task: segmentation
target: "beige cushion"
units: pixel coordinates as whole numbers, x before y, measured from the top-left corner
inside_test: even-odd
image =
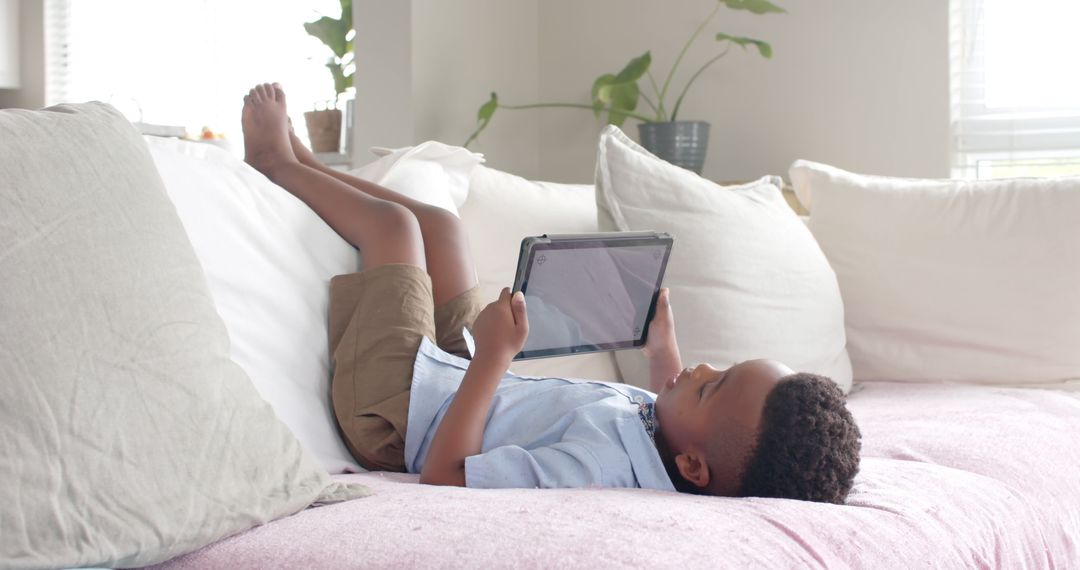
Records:
[[[778,177],[766,177],[746,185],[723,187],[655,157],[612,125],[600,136],[596,180],[599,221],[601,230],[652,230],[669,232],[676,237],[664,282],[669,287],[680,351],[686,367],[706,361],[722,368],[750,358],[773,358],[795,369],[829,376],[846,392],[852,385],[851,365],[845,348],[844,309],[835,275],[810,232],[782,198]],[[648,365],[639,350],[616,352],[618,365],[626,383],[648,386]]]
[[[228,355],[229,340],[206,287],[205,278],[140,136],[124,118],[105,104],[87,104],[36,111],[0,111],[0,355],[0,505],[0,561],[14,567],[107,565],[132,567],[161,561],[262,523],[303,509],[314,501],[335,501],[366,492],[335,484],[303,449]]]
[[[216,145],[145,136],[149,150],[205,274],[209,290],[230,337],[230,355],[299,441],[331,474],[361,469],[342,442],[330,402],[330,362],[326,332],[330,279],[336,275],[358,272],[358,251],[324,222],[311,208],[234,155]]]
[[[845,306],[848,344],[856,379],[869,380],[1063,386],[1080,378],[1080,177],[950,180],[911,179],[857,174],[801,159],[793,164],[789,174],[800,200],[811,212],[809,226],[836,271]]]
[[[513,286],[521,242],[524,237],[546,234],[573,234],[597,231],[595,193],[592,185],[555,183],[534,181],[480,165],[472,172],[467,199],[460,210],[462,222],[469,238],[482,299],[495,300],[502,288]],[[612,352],[589,354],[514,362],[510,368],[521,375],[584,378],[608,381],[620,381]]]

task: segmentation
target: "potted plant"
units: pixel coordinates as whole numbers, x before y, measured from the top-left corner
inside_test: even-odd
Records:
[[[522,105],[508,105],[501,102],[495,92],[478,110],[478,126],[465,143],[467,148],[488,125],[497,109],[569,108],[590,109],[598,119],[605,115],[607,123],[621,126],[629,118],[640,120],[639,133],[642,145],[661,158],[700,174],[703,166],[708,139],[709,123],[702,121],[679,121],[679,110],[690,88],[703,72],[728,53],[733,45],[744,49],[753,46],[763,58],[772,58],[772,48],[768,43],[755,39],[717,33],[715,39],[724,49],[704,62],[689,78],[675,99],[673,106],[669,106],[673,78],[691,45],[698,39],[723,6],[733,10],[745,10],[754,14],[783,13],[783,9],[766,0],[717,0],[713,10],[689,37],[663,82],[659,84],[651,72],[651,52],[633,58],[619,73],[602,75],[594,81],[591,92],[591,104],[577,103],[538,103]],[[647,77],[653,96],[647,95],[638,82]],[[642,99],[648,107],[648,112],[637,108]]]
[[[325,15],[313,22],[304,23],[304,27],[307,33],[321,40],[333,53],[326,64],[334,80],[335,98],[327,104],[327,108],[305,112],[304,115],[313,152],[340,152],[342,117],[341,110],[337,108],[338,101],[345,92],[352,88],[355,69],[353,50],[353,19],[352,0],[340,0],[341,14],[337,19]]]

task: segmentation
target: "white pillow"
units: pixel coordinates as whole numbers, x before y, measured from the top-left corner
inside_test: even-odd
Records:
[[[230,334],[232,359],[246,371],[259,391],[303,444],[331,474],[360,469],[340,439],[329,400],[330,391],[326,317],[329,279],[335,275],[359,271],[357,250],[334,232],[323,220],[301,201],[226,151],[212,145],[146,136],[151,153],[204,270],[213,300]]]
[[[374,182],[416,200],[441,207],[457,215],[458,209],[466,201],[469,190],[469,178],[473,168],[483,162],[483,156],[463,148],[432,141],[428,141],[415,146],[396,149],[378,147],[370,149],[379,159],[349,172],[354,176]]]
[[[362,471],[340,439],[329,398],[330,382],[327,330],[328,281],[334,276],[360,270],[359,254],[304,203],[226,151],[210,145],[147,136],[151,152],[207,276],[214,302],[230,333],[232,357],[248,374],[259,391],[302,443],[329,472]],[[448,188],[451,180],[466,180],[480,158],[470,152],[468,157],[443,145],[428,144],[423,148],[407,149],[359,169],[359,173],[393,189],[413,191],[413,197],[455,210]]]
[[[4,449],[0,468],[0,567],[13,568],[108,566],[127,568],[157,563],[320,502],[333,501],[366,494],[366,490],[335,483],[306,451],[229,356],[229,339],[206,286],[202,270],[138,131],[111,106],[92,103],[55,107],[41,111],[0,110],[0,285],[0,444]]]
[[[798,197],[811,212],[809,225],[837,273],[845,305],[849,349],[857,380],[942,381],[1015,384],[1057,382],[1080,377],[1080,178],[1016,179],[977,181],[908,179],[860,175],[808,161],[795,161],[789,172]]]
[[[512,285],[515,276],[517,259],[522,237],[545,234],[597,232],[594,186],[530,181],[518,176],[482,166],[472,172],[468,198],[461,209],[461,217],[469,237],[483,298],[494,300],[501,289]],[[554,376],[616,381],[620,379],[611,352],[517,362],[510,367],[518,374],[535,376]]]
[[[670,288],[680,350],[687,367],[706,361],[721,368],[749,359],[773,358],[797,370],[830,376],[845,392],[851,388],[851,367],[845,348],[843,306],[835,276],[810,232],[783,198],[778,177],[766,177],[746,185],[723,187],[653,156],[612,125],[600,137],[596,180],[601,230],[653,230],[673,233],[675,241],[664,284]],[[627,382],[648,387],[648,365],[637,350],[616,353],[620,371]]]

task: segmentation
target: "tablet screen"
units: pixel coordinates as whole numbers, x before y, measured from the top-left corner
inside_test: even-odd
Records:
[[[520,356],[525,358],[558,354],[633,347],[640,344],[667,260],[670,243],[653,239],[634,244],[616,245],[598,244],[594,247],[567,246],[559,243],[539,244],[532,249],[522,285],[530,326],[530,332]]]

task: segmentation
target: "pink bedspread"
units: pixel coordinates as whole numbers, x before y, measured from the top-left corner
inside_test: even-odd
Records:
[[[478,490],[424,486],[408,475],[368,474],[339,476],[370,485],[377,494],[357,501],[308,510],[224,540],[161,566],[172,569],[490,567],[797,568],[1080,568],[1080,396],[1060,392],[979,387],[873,383],[849,399],[863,433],[863,463],[845,507],[781,500],[701,497],[636,489]]]

